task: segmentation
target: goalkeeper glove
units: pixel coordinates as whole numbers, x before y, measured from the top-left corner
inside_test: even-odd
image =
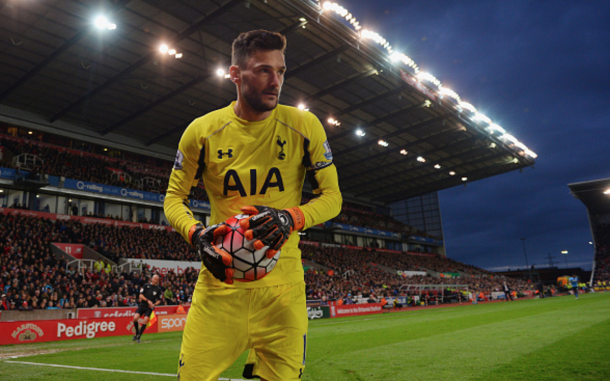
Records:
[[[207,269],[219,280],[228,284],[233,284],[234,270],[229,267],[232,263],[232,255],[214,245],[216,238],[225,234],[230,230],[224,222],[220,224],[210,226],[204,229],[203,225],[200,223],[192,226],[189,232],[189,238],[192,245],[200,255],[202,261]]]
[[[266,253],[267,258],[272,258],[281,248],[285,243],[293,231],[302,229],[304,225],[304,216],[300,208],[296,207],[288,209],[280,210],[265,206],[245,206],[240,209],[243,213],[251,216],[246,219],[240,220],[241,227],[246,230],[245,235],[246,239],[251,240],[255,239],[254,246],[258,251],[265,246],[270,246]]]

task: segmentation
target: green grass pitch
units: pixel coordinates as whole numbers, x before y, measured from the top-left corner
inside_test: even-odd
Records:
[[[571,296],[460,306],[432,309],[409,309],[396,313],[311,321],[308,337],[307,365],[302,380],[452,380],[562,380],[610,380],[610,293],[584,294],[577,301]],[[134,344],[129,336],[0,347],[0,381],[28,380],[174,380],[182,332],[144,335],[142,344]],[[223,378],[240,380],[245,354],[223,374]],[[30,356],[13,358],[8,357],[25,354]]]

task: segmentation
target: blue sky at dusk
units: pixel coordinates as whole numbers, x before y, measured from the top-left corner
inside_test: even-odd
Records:
[[[525,268],[525,258],[521,237],[525,237],[528,264],[546,268],[549,252],[559,267],[578,266],[590,270],[593,258],[592,238],[585,206],[571,195],[567,184],[610,177],[610,21],[610,1],[458,1],[346,0],[337,2],[353,13],[363,27],[377,32],[387,39],[397,51],[407,54],[424,70],[434,75],[450,88],[538,154],[535,167],[504,174],[439,192],[447,253],[450,258],[492,270]],[[560,253],[561,249],[570,251],[566,259]]]

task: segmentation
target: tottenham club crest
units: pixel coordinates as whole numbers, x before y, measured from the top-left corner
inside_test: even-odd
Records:
[[[283,142],[281,138],[278,134],[277,139],[277,141],[276,142],[280,148],[280,153],[279,151],[278,157],[280,160],[284,160],[286,156],[286,155],[284,152],[284,145],[286,144],[286,140],[283,140]]]

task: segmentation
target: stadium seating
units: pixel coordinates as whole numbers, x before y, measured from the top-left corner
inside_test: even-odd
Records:
[[[144,163],[149,159],[139,155],[130,155],[130,161],[108,157],[87,152],[73,150],[68,148],[29,140],[0,135],[0,145],[11,151],[13,155],[31,154],[41,159],[27,169],[33,169],[42,174],[51,175],[107,185],[158,193],[165,193],[167,188],[172,164],[164,160],[154,163],[162,166],[156,166]],[[207,195],[203,188],[197,187],[193,189],[193,199],[208,201]],[[3,160],[0,165],[9,168],[14,168],[13,164],[7,160]]]
[[[141,276],[138,272],[115,274],[82,269],[79,273],[51,255],[50,242],[83,243],[116,262],[118,258],[169,259],[183,261],[197,261],[197,256],[178,233],[161,230],[119,227],[96,223],[85,224],[75,221],[52,221],[42,218],[0,213],[0,268],[0,286],[10,301],[16,302],[11,308],[48,308],[52,304],[61,308],[100,306],[134,306],[139,287],[146,277],[148,269]],[[361,300],[376,300],[384,296],[407,295],[400,287],[405,284],[454,284],[467,285],[470,291],[499,291],[503,278],[495,277],[486,271],[439,256],[340,246],[317,243],[300,245],[305,261],[316,265],[305,272],[308,299],[345,300],[359,296]],[[170,272],[163,277],[164,288],[171,285],[175,296],[167,300],[175,304],[177,296],[187,302],[191,299],[198,271],[189,267],[186,272],[179,275]],[[398,275],[398,271],[425,271],[429,273],[459,273],[461,277],[449,279],[438,276]],[[522,281],[508,279],[511,289],[528,290],[530,285]],[[428,299],[435,300],[432,293]]]

